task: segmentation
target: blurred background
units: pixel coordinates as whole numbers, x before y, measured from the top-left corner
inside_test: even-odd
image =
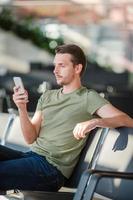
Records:
[[[28,90],[30,103],[28,105],[28,112],[34,112],[35,110],[37,101],[46,85],[50,89],[58,88],[53,72],[53,65],[54,51],[56,46],[61,44],[74,43],[84,49],[87,59],[87,68],[82,80],[84,85],[97,91],[104,94],[109,101],[118,108],[124,111],[133,117],[133,0],[119,0],[119,2],[112,0],[51,0],[47,1],[31,0],[0,0],[0,113],[7,113],[10,107],[16,108],[12,100],[13,87],[14,85],[12,77],[15,76],[21,76],[23,80],[26,89]]]

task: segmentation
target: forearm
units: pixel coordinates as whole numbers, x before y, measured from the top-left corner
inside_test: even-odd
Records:
[[[27,143],[30,144],[34,142],[36,140],[37,136],[36,130],[34,126],[31,122],[26,109],[21,110],[20,108],[19,110],[20,122],[23,135]]]
[[[124,114],[110,118],[101,118],[97,119],[97,127],[106,127],[113,128],[125,126],[128,127],[133,127],[133,119],[126,114]]]
[[[77,124],[74,129],[73,132],[75,138],[78,139],[84,138],[86,135],[87,134],[92,130],[98,127],[104,128],[108,127],[109,128],[113,128],[125,126],[126,127],[133,127],[133,119],[129,117],[129,116],[125,114],[121,114],[121,115],[114,116],[109,118],[110,117],[102,118],[95,118],[88,121],[82,122]]]

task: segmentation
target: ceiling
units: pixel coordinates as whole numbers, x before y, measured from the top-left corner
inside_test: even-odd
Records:
[[[31,14],[40,17],[53,17],[58,18],[61,22],[71,24],[77,24],[81,25],[90,23],[91,22],[98,23],[100,19],[101,20],[106,19],[111,17],[111,21],[112,20],[123,23],[124,21],[126,25],[129,19],[131,22],[133,18],[133,0],[119,0],[118,4],[116,0],[0,0],[0,4],[3,5],[10,5],[18,9],[21,14],[24,15]]]

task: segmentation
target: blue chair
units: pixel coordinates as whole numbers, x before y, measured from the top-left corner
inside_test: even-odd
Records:
[[[108,132],[108,128],[101,129],[99,128],[94,130],[90,133],[85,146],[81,153],[79,160],[74,170],[72,175],[68,181],[66,182],[64,186],[60,191],[56,192],[35,191],[22,191],[25,200],[44,200],[42,199],[49,200],[72,200],[74,197],[78,184],[82,174],[86,169],[94,167],[99,153],[106,135]]]
[[[114,129],[110,129],[102,147],[99,157],[95,166],[93,169],[86,170],[83,174],[80,180],[77,191],[74,197],[74,200],[89,200],[94,198],[92,197],[98,196],[95,194],[99,194],[100,196],[101,197],[97,199],[104,199],[106,198],[116,200],[132,200],[133,198],[133,128],[128,128],[124,127],[122,128]]]

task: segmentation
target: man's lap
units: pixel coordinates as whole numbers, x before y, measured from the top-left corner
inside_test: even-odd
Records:
[[[0,144],[0,150],[2,150],[0,154],[1,158],[2,156],[2,152],[4,156],[3,157],[1,162],[0,160],[0,189],[5,190],[11,189],[32,190],[36,190],[55,191],[59,189],[59,188],[63,183],[64,179],[60,172],[45,159],[45,157],[39,155],[33,152],[29,152],[25,153],[22,152],[9,149],[10,148],[3,147],[2,148]]]

